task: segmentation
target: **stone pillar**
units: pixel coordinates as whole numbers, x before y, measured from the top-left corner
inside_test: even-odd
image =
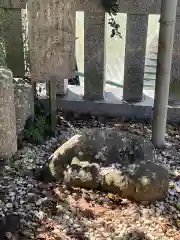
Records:
[[[105,70],[105,44],[104,40],[105,38],[105,12],[99,12],[92,10],[94,11],[85,11],[84,20],[84,31],[85,29],[84,38],[84,50],[85,54],[84,65],[84,99],[92,101],[104,100],[104,86],[105,78],[104,80]]]
[[[15,108],[16,115],[16,119],[17,135],[19,136],[22,132],[24,129],[25,124],[27,119],[34,116],[34,97],[32,85],[26,84],[20,84],[16,83],[14,87]]]
[[[180,15],[177,15],[176,17],[176,21],[174,37],[174,41],[173,52],[172,61],[171,76],[171,80],[169,92],[169,103],[172,104],[179,104],[180,102]]]
[[[3,23],[5,41],[6,53],[6,60],[7,66],[13,73],[13,77],[24,77],[25,72],[24,55],[23,37],[22,32],[22,22],[21,9],[4,9],[4,25]]]
[[[158,51],[157,66],[156,81],[155,90],[154,109],[153,113],[152,132],[152,141],[155,147],[160,148],[164,148],[165,144],[166,122],[167,118],[168,104],[169,90],[171,71],[172,59],[173,47],[176,18],[177,0],[172,1],[166,0],[162,0],[161,5],[161,10],[160,27],[159,38]]]
[[[1,67],[0,70],[0,155],[4,156],[9,157],[17,151],[17,143],[16,124],[15,110],[14,99],[13,78],[11,71]]]
[[[126,38],[125,55],[124,79],[123,94],[123,100],[131,102],[141,101],[143,97],[143,92],[144,70],[145,63],[146,45],[147,38],[148,20],[148,15],[139,14],[127,14]]]

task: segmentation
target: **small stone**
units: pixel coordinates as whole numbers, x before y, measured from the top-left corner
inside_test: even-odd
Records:
[[[12,240],[13,236],[14,235],[10,232],[6,232],[6,237],[8,240]]]
[[[9,196],[12,196],[10,197],[15,196],[15,193],[14,192],[10,192]]]
[[[158,217],[161,215],[160,212],[156,212],[155,215]]]
[[[140,218],[140,214],[138,213],[134,213],[132,216],[133,221],[138,221]]]
[[[1,199],[0,201],[0,209],[4,208],[5,205],[3,201]]]
[[[108,236],[109,238],[109,233],[105,232],[104,231],[103,236],[107,238]]]
[[[171,148],[173,144],[169,142],[166,142],[165,145],[166,148]]]
[[[79,157],[80,156],[83,156],[85,154],[82,152],[78,152]]]
[[[28,159],[28,162],[33,163],[34,161],[34,159]]]
[[[102,204],[106,201],[104,197],[99,197],[96,201],[98,202],[96,203]]]
[[[35,196],[35,193],[29,193],[27,194],[30,201],[31,198],[33,200]]]
[[[36,203],[37,206],[39,206],[43,204],[43,202],[47,201],[47,197],[39,199]]]
[[[81,227],[77,224],[73,224],[73,226],[76,230],[77,229]]]
[[[8,171],[12,169],[8,166],[5,166],[5,170],[9,170]]]
[[[66,220],[69,220],[71,218],[67,215],[65,215],[62,217]]]
[[[149,215],[149,210],[147,209],[143,209],[142,211],[142,215],[144,218],[148,218],[150,214]]]
[[[34,211],[35,216],[39,219],[42,220],[44,219],[45,215],[46,214],[42,211]]]
[[[92,201],[93,201],[97,200],[99,196],[97,195],[99,194],[90,194],[90,197]]]
[[[34,239],[34,234],[30,232],[26,231],[23,231],[21,234],[25,237],[27,237],[29,239]]]
[[[112,240],[123,240],[123,237],[121,236],[114,236],[116,237]]]
[[[11,203],[7,203],[6,206],[7,209],[9,209],[13,208],[13,204]]]
[[[44,240],[46,239],[46,234],[42,233],[40,233],[39,235],[38,233],[37,239],[41,240],[39,239]]]
[[[24,200],[20,200],[20,204],[24,204],[26,202]]]

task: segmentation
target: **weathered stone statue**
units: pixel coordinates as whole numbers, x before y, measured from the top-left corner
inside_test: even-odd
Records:
[[[123,132],[115,128],[107,128],[103,129],[87,129],[72,137],[54,152],[50,158],[50,162],[49,166],[52,174],[58,181],[62,181],[69,186],[80,187],[91,189],[97,189],[117,194],[122,197],[132,199],[136,201],[146,201],[151,202],[163,198],[168,190],[169,176],[168,171],[163,167],[156,164],[154,160],[153,147],[150,141],[141,136],[136,135],[128,132]]]

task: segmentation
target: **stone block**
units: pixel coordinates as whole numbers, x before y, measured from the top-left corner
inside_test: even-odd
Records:
[[[14,87],[15,104],[16,118],[16,124],[17,134],[20,135],[24,129],[25,124],[27,119],[32,116],[33,116],[34,112],[34,103],[33,90],[31,85],[27,84],[15,84]]]
[[[12,72],[9,70],[2,67],[0,69],[0,155],[7,157],[9,157],[17,151],[17,143],[16,124],[15,109],[14,102],[14,98],[13,79]]]

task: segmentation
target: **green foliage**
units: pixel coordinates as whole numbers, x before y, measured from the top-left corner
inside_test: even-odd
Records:
[[[16,154],[12,154],[7,160],[8,164],[8,166],[13,167],[14,165],[14,163],[17,158]]]
[[[122,36],[119,30],[120,29],[120,25],[117,23],[116,22],[113,16],[116,16],[119,11],[119,6],[118,8],[117,0],[102,0],[102,5],[104,8],[106,12],[108,12],[111,17],[108,22],[108,23],[111,27],[112,29],[111,34],[111,38],[115,36],[117,36],[121,38],[122,38]]]
[[[50,136],[52,132],[51,133],[50,122],[50,118],[49,113],[45,112],[45,111],[42,105],[38,103],[36,103],[35,106],[35,115],[36,117],[33,122],[32,118],[28,119],[25,126],[25,131],[24,133],[25,139],[33,143],[38,144],[42,144],[47,136]]]
[[[43,143],[46,130],[47,130],[48,126],[46,122],[46,117],[39,117],[35,119],[34,124],[32,121],[31,123],[25,131],[25,134],[28,139],[33,141],[34,143],[39,144]]]

